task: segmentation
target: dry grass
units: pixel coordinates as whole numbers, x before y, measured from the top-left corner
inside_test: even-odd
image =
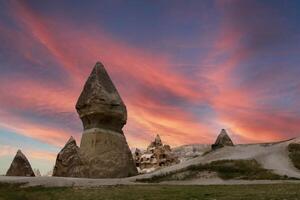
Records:
[[[257,180],[284,180],[289,178],[285,176],[281,176],[274,173],[270,170],[262,168],[260,164],[256,160],[224,160],[214,161],[210,163],[204,164],[192,165],[180,170],[154,176],[150,178],[144,179],[139,179],[136,181],[142,182],[159,183],[157,182],[176,180],[186,180],[193,179],[201,172],[205,171],[212,172],[216,172],[219,177],[226,180],[229,179]]]
[[[239,199],[248,200],[264,200],[268,199],[277,200],[293,200],[300,199],[300,184],[282,184],[260,185],[228,185],[206,186],[168,186],[156,185],[134,186],[108,186],[96,188],[46,188],[40,187],[22,188],[17,185],[5,184],[0,184],[0,200],[79,200],[170,200],[168,199],[177,200],[210,200],[214,199],[221,200],[241,200]]]
[[[289,156],[291,160],[296,168],[300,169],[300,144],[296,143],[292,143],[288,145]]]

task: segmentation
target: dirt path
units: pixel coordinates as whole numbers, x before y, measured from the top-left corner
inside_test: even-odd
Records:
[[[138,183],[131,181],[133,180],[128,178],[118,179],[98,179],[76,178],[54,177],[12,177],[0,176],[0,182],[9,183],[24,183],[26,187],[36,186],[53,187],[95,187],[117,185],[147,185],[147,183]],[[269,180],[257,180],[253,181],[241,180],[230,180],[226,181],[218,178],[211,179],[207,179],[203,180],[203,179],[184,181],[171,181],[158,183],[161,185],[225,185],[258,184],[270,184],[287,183],[291,183],[300,184],[300,181],[293,181],[277,180],[273,181]]]

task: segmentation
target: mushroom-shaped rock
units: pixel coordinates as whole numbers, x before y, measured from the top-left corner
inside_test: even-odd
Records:
[[[224,147],[225,146],[234,146],[233,142],[232,141],[228,135],[225,129],[222,129],[215,142],[212,146],[212,148],[213,150]]]
[[[84,131],[82,137],[80,147],[80,151],[88,163],[89,173],[88,177],[93,178],[115,178],[132,176],[137,174],[137,170],[130,150],[122,130],[127,120],[127,114],[126,107],[121,98],[104,67],[100,62],[97,62],[84,86],[83,90],[76,105],[76,108],[84,127]]]
[[[83,123],[84,131],[92,128],[101,128],[123,133],[122,130],[123,127],[126,123],[127,118],[127,114],[126,107],[121,98],[119,94],[107,73],[102,63],[97,62],[88,79],[85,84],[82,92],[78,100],[76,105],[76,109]]]
[[[79,147],[76,144],[76,143],[75,139],[71,136],[70,138],[63,148],[59,153],[57,156],[56,162],[53,171],[53,176],[68,177],[83,177],[86,173],[83,160],[80,155]]]
[[[22,150],[18,150],[6,174],[6,176],[35,176],[31,166],[28,160],[25,155],[20,151]]]

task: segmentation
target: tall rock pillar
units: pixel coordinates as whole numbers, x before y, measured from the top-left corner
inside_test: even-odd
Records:
[[[127,114],[126,107],[111,80],[104,67],[100,62],[97,62],[94,68],[85,84],[82,92],[76,104],[76,109],[83,124],[84,130],[81,141],[80,148],[80,152],[85,159],[88,165],[90,178],[115,178],[132,176],[137,174],[137,170],[134,163],[133,158],[122,129],[127,120]]]

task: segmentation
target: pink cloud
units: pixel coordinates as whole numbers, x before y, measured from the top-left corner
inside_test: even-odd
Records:
[[[299,130],[293,124],[289,124],[288,119],[294,122],[298,118],[291,116],[278,116],[262,111],[256,101],[255,86],[250,92],[241,86],[234,84],[233,73],[243,61],[253,56],[252,49],[240,48],[240,40],[244,35],[243,31],[232,26],[228,17],[224,20],[214,44],[213,49],[200,65],[211,66],[206,74],[198,74],[198,80],[192,80],[178,73],[172,69],[173,63],[171,58],[162,54],[150,52],[123,42],[117,39],[103,30],[97,29],[88,24],[81,28],[73,27],[70,22],[46,18],[33,11],[24,1],[12,2],[12,8],[16,21],[23,26],[23,30],[32,35],[36,42],[46,48],[51,56],[60,64],[61,70],[67,72],[70,78],[70,84],[73,88],[54,87],[31,80],[21,80],[14,82],[7,80],[1,80],[3,84],[2,91],[6,88],[14,92],[3,95],[0,99],[1,103],[10,107],[16,107],[22,109],[30,109],[34,107],[42,107],[54,111],[75,112],[74,106],[81,89],[95,62],[99,59],[103,62],[116,84],[128,108],[129,118],[127,127],[129,144],[136,146],[144,146],[158,132],[169,144],[178,145],[186,143],[200,143],[213,142],[214,136],[219,131],[214,128],[223,125],[228,127],[244,141],[262,141],[283,138],[282,130],[286,127],[291,127],[291,132]],[[2,114],[4,120],[2,124],[16,129],[22,134],[58,145],[62,145],[71,133],[58,128],[44,127],[36,123],[31,123],[16,116],[9,116],[6,120]],[[198,121],[190,111],[182,107],[173,105],[168,106],[159,101],[153,100],[156,95],[155,91],[161,92],[165,91],[192,104],[199,105],[206,103],[216,112],[217,118],[211,118],[211,125]],[[34,56],[26,52],[26,47],[21,48],[28,59],[34,60]],[[200,82],[200,78],[205,78],[206,83]],[[257,123],[254,119],[259,119],[262,123]],[[220,4],[221,9],[224,4]],[[277,124],[274,129],[273,124]]]
[[[51,110],[59,112],[74,112],[74,103],[76,100],[76,92],[71,88],[67,88],[56,86],[52,86],[49,84],[27,79],[19,79],[12,81],[12,77],[7,78],[1,78],[0,92],[2,93],[0,100],[1,104],[7,107],[11,107],[21,109],[28,109],[51,108]]]
[[[216,119],[219,123],[233,131],[233,133],[239,136],[239,140],[245,142],[261,142],[273,140],[281,140],[296,136],[300,129],[297,123],[300,119],[296,114],[290,111],[290,107],[283,110],[275,108],[269,105],[263,105],[259,103],[260,99],[270,102],[275,95],[270,93],[264,93],[263,90],[279,87],[273,83],[278,79],[288,81],[291,77],[291,73],[284,73],[284,70],[278,71],[272,70],[272,73],[262,74],[260,78],[254,80],[250,84],[244,85],[238,82],[240,78],[235,73],[238,68],[252,58],[260,47],[252,46],[243,46],[241,39],[251,32],[242,21],[244,19],[231,19],[237,15],[245,14],[239,10],[231,10],[232,6],[238,7],[239,4],[232,5],[233,1],[217,2],[218,6],[225,15],[219,30],[220,35],[216,38],[214,47],[207,57],[207,59],[198,65],[204,64],[212,67],[206,75],[208,80],[212,82],[216,87],[216,93],[207,97],[210,104],[217,114],[218,118]],[[261,28],[265,22],[256,24],[246,23],[253,29],[255,35],[263,35],[265,29]],[[260,15],[264,15],[264,8],[258,6],[259,10],[255,11]],[[245,10],[246,14],[245,20],[249,20],[248,16],[254,13]],[[242,3],[242,9],[248,9]],[[252,4],[255,8],[258,5]],[[280,37],[274,33],[276,37]]]
[[[39,124],[40,123],[34,123],[27,120],[16,115],[11,114],[7,112],[0,111],[0,127],[8,129],[15,132],[41,141],[46,142],[53,145],[62,147],[72,134],[74,137],[74,133],[61,128],[55,127],[51,127]],[[75,138],[78,140],[79,142],[79,138]]]
[[[22,91],[22,88],[15,88],[18,92],[14,98],[23,100],[20,106],[37,105],[45,106],[52,110],[58,110],[71,111],[76,101],[76,96],[78,96],[86,78],[91,69],[90,67],[99,57],[107,67],[109,73],[118,80],[127,81],[133,80],[140,85],[119,85],[120,90],[124,97],[124,99],[130,109],[129,114],[129,120],[133,126],[141,126],[145,129],[150,129],[166,136],[166,140],[171,143],[178,145],[184,141],[192,141],[199,140],[199,142],[206,141],[209,137],[203,136],[208,133],[209,128],[195,120],[188,112],[175,106],[171,107],[167,107],[159,102],[147,102],[147,97],[138,94],[139,90],[138,87],[145,85],[149,88],[155,88],[157,91],[163,89],[188,101],[199,103],[206,100],[206,89],[201,90],[200,85],[178,74],[171,69],[172,64],[167,56],[161,55],[155,55],[144,50],[138,49],[117,40],[100,30],[96,30],[87,26],[84,32],[77,29],[73,29],[65,23],[61,27],[59,23],[51,27],[51,21],[40,16],[33,12],[24,2],[12,4],[16,14],[15,18],[25,26],[27,30],[30,30],[37,41],[48,49],[49,51],[69,74],[73,78],[74,84],[74,90],[70,91],[61,87],[58,93],[55,88],[38,85],[32,81],[23,81],[26,88],[31,88],[32,94],[28,95]],[[130,95],[125,93],[128,87],[133,87]],[[37,137],[41,137],[49,132],[41,131],[40,135],[36,134]],[[67,33],[67,38],[62,35],[56,34],[58,32],[63,33]],[[177,134],[178,138],[173,138],[171,134]],[[161,112],[153,112],[154,109],[159,109]],[[55,140],[56,134],[54,134],[52,142]],[[28,133],[28,135],[34,135],[34,133]],[[13,89],[14,85],[8,87]],[[139,134],[148,133],[145,131]],[[198,88],[202,92],[197,92]],[[32,129],[34,125],[29,127]]]
[[[49,161],[49,160],[54,161],[56,158],[56,154],[51,152],[29,149],[21,149],[21,150],[25,155],[27,158],[32,159],[46,160]],[[15,156],[15,155],[18,150],[16,147],[7,145],[0,145],[0,157],[8,156],[12,157]]]

